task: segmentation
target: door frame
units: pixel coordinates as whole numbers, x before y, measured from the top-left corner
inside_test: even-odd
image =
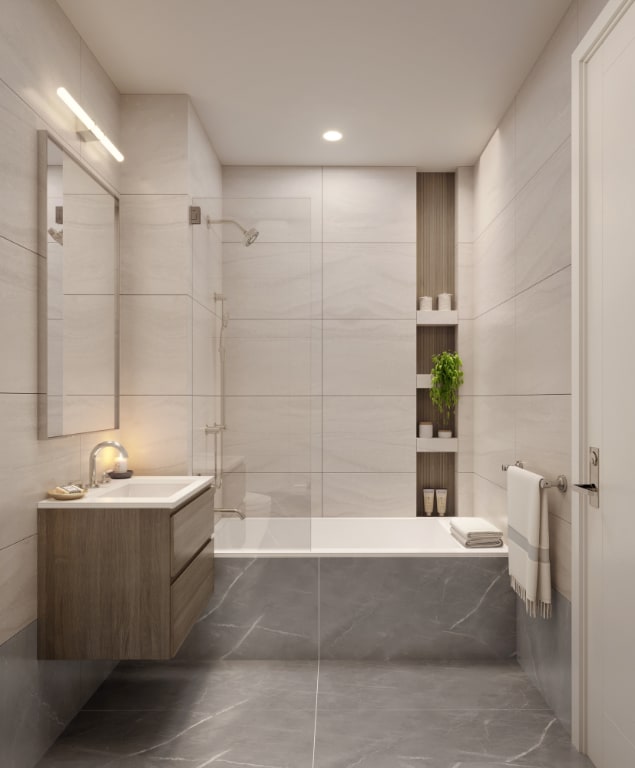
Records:
[[[587,330],[586,321],[587,313],[586,300],[587,278],[589,270],[586,236],[586,150],[587,128],[585,118],[587,79],[587,66],[596,52],[633,4],[635,0],[609,0],[572,55],[572,332],[572,459],[571,470],[573,482],[587,482],[587,429],[586,418],[587,396],[585,381]],[[588,615],[587,608],[588,592],[586,578],[587,511],[588,504],[583,496],[572,493],[572,742],[582,752],[587,753],[587,627]]]

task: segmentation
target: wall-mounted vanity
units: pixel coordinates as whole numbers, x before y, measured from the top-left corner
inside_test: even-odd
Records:
[[[38,131],[39,183],[38,227],[40,260],[39,325],[39,437],[46,438],[118,427],[118,393],[119,263],[118,198],[114,191],[62,148],[47,131]]]
[[[89,490],[83,499],[74,501],[42,501],[38,506],[38,652],[41,659],[168,659],[174,656],[212,594],[214,577],[213,498],[212,477],[143,477],[113,482],[105,486]]]

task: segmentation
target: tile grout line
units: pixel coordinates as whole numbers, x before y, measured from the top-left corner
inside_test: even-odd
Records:
[[[321,575],[321,559],[319,556],[317,559],[317,671],[316,686],[315,705],[314,728],[312,758],[312,768],[315,768],[315,761],[317,734],[318,704],[321,648],[321,629],[320,625],[321,615],[320,589]]]

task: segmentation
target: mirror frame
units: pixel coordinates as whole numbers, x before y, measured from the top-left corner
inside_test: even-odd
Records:
[[[71,151],[47,130],[37,130],[38,178],[37,223],[38,261],[38,438],[44,440],[91,432],[119,429],[120,425],[120,223],[119,217],[120,199],[118,192],[92,169],[75,153]],[[48,434],[48,365],[49,361],[48,338],[48,255],[47,208],[48,204],[47,189],[49,152],[48,145],[50,140],[62,153],[75,163],[94,181],[113,197],[115,218],[114,277],[115,292],[114,365],[113,423],[96,429],[52,435]]]

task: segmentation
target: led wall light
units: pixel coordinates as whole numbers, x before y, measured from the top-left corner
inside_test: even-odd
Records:
[[[94,138],[98,140],[115,159],[119,162],[124,161],[124,156],[94,121],[64,87],[59,87],[56,92],[60,98],[82,123]],[[80,137],[87,139],[83,132],[79,132]]]

